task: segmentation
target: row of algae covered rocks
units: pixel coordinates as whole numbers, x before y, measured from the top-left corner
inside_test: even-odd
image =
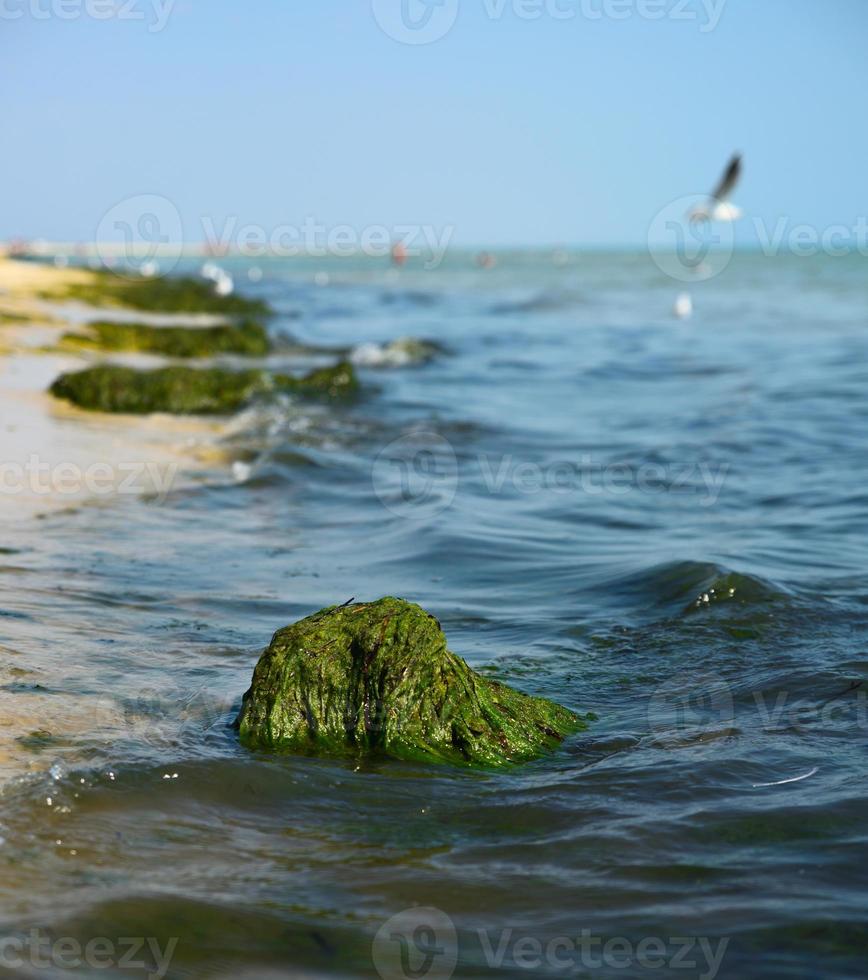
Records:
[[[545,699],[530,696],[474,672],[463,659],[450,652],[438,620],[417,605],[392,597],[372,602],[330,607],[277,632],[259,661],[235,724],[242,744],[253,750],[348,756],[370,753],[404,760],[496,769],[525,762],[557,747],[569,735],[585,729],[593,714],[581,715]],[[190,278],[127,281],[104,273],[94,275],[88,284],[67,288],[63,297],[102,307],[117,306],[162,313],[206,313],[219,315],[224,322],[208,327],[170,327],[100,320],[62,338],[62,347],[86,350],[147,352],[178,359],[232,355],[262,357],[273,350],[263,322],[272,314],[266,303],[238,296],[217,296],[207,283]],[[358,383],[351,364],[344,359],[299,378],[258,370],[173,365],[147,371],[107,363],[59,376],[50,389],[54,395],[87,410],[132,413],[228,413],[267,392],[284,391],[309,396],[346,397],[357,391]]]
[[[43,293],[43,298],[53,300],[77,300],[101,309],[117,307],[153,314],[208,314],[222,321],[208,326],[166,326],[99,319],[61,337],[60,348],[67,350],[157,354],[177,361],[226,355],[261,358],[273,352],[273,344],[264,323],[273,313],[266,302],[237,295],[218,296],[210,282],[190,277],[151,279],[126,279],[107,272],[93,272],[85,282],[64,286],[62,292]],[[223,367],[195,367],[173,364],[153,369],[139,369],[112,363],[102,363],[82,370],[63,374],[51,385],[51,394],[86,410],[116,413],[229,414],[267,393],[284,392],[303,396],[335,398],[353,396],[359,387],[352,365],[343,359],[299,377],[258,369],[235,370]]]

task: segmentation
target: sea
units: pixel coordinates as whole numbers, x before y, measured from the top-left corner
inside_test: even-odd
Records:
[[[225,259],[239,292],[271,303],[275,371],[352,357],[362,385],[359,398],[330,405],[273,397],[223,423],[220,458],[160,493],[123,494],[18,517],[6,507],[0,540],[0,701],[7,720],[37,703],[51,720],[18,738],[13,768],[0,789],[0,976],[260,980],[296,977],[517,977],[850,978],[868,976],[868,831],[865,764],[868,739],[868,268],[864,258],[736,253],[685,285],[644,251],[502,251],[480,266],[471,252],[450,252],[438,266],[413,257],[400,269],[376,258]],[[392,595],[418,603],[440,620],[451,649],[483,673],[597,719],[536,762],[496,773],[367,757],[349,760],[249,752],[232,726],[258,658],[274,631],[325,606]],[[409,337],[432,342],[421,363],[390,342]],[[681,292],[691,293],[693,316],[672,315]]]

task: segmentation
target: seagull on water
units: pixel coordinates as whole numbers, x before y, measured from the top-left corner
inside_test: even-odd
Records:
[[[673,309],[673,315],[679,319],[687,319],[691,317],[693,312],[693,302],[690,294],[686,292],[682,292],[676,299]]]
[[[706,202],[695,207],[689,213],[690,222],[713,221],[732,222],[741,217],[743,213],[741,209],[731,203],[728,199],[741,178],[742,170],[742,155],[737,153],[731,159],[719,183]]]

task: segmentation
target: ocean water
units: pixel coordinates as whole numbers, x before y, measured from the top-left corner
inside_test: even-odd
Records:
[[[736,256],[720,274],[692,289],[697,313],[685,323],[670,316],[679,286],[642,254],[576,253],[557,265],[548,253],[511,254],[486,272],[454,254],[440,268],[391,270],[375,260],[264,261],[262,281],[247,283],[245,262],[228,263],[244,292],[265,297],[276,307],[275,333],[313,346],[355,348],[407,336],[434,339],[444,350],[424,366],[360,366],[365,391],[357,403],[329,408],[278,400],[235,418],[224,440],[230,459],[160,499],[127,496],[5,524],[0,545],[0,689],[7,718],[36,701],[67,722],[19,741],[21,770],[0,792],[0,909],[5,935],[88,941],[139,937],[172,952],[165,977],[261,979],[304,976],[858,977],[866,974],[868,882],[865,763],[868,589],[868,281],[864,259]],[[599,718],[547,758],[507,773],[255,754],[239,748],[231,725],[259,654],[274,630],[325,605],[392,594],[418,602],[439,617],[452,648],[480,670]],[[147,976],[159,965],[146,942],[142,965],[80,965],[76,976]],[[9,976],[68,976],[55,958],[6,966]],[[274,363],[301,362],[288,348]]]

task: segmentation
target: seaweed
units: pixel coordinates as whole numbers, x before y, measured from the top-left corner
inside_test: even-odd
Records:
[[[136,351],[180,358],[196,358],[227,354],[260,357],[269,354],[271,346],[265,327],[256,320],[246,319],[234,324],[224,324],[206,327],[154,326],[146,324],[98,321],[87,324],[87,334],[67,333],[60,339],[63,345],[86,349],[109,351]]]
[[[566,736],[586,727],[586,720],[558,704],[523,693],[473,671],[464,660],[449,651],[439,622],[419,606],[391,596],[371,603],[352,603],[331,607],[278,631],[257,665],[237,722],[240,739],[249,748],[333,755],[375,752],[406,760],[497,768],[527,761],[559,745]]]
[[[91,272],[87,282],[68,283],[61,292],[43,293],[44,299],[73,299],[95,306],[113,305],[151,312],[184,313],[209,313],[233,316],[264,317],[270,315],[271,310],[267,302],[233,294],[226,296],[218,295],[209,281],[186,276],[154,278],[126,279],[109,272]]]
[[[157,412],[175,414],[229,414],[244,406],[258,396],[275,392],[284,392],[309,397],[346,398],[359,388],[352,367],[344,361],[330,367],[318,369],[300,378],[273,374],[260,370],[231,370],[223,368],[196,368],[184,366],[172,366],[151,370],[142,370],[115,364],[105,364],[62,375],[50,386],[51,394],[84,409],[113,413],[148,414]]]

